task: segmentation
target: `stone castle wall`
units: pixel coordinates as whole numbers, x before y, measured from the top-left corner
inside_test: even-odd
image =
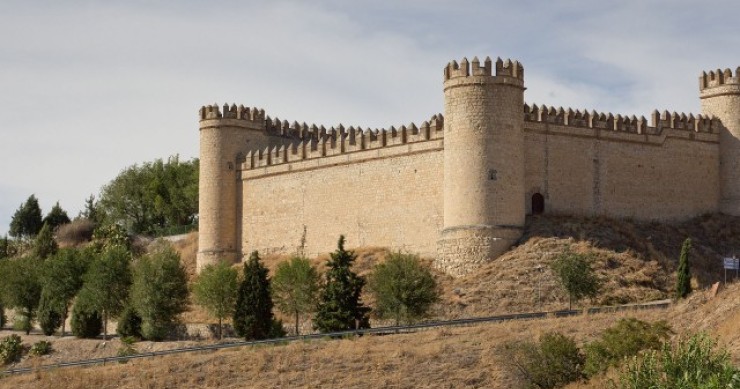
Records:
[[[201,153],[199,269],[220,259],[237,260],[252,251],[295,253],[305,232],[306,251],[311,255],[334,250],[339,234],[346,235],[348,246],[381,246],[436,258],[436,264],[452,274],[464,274],[494,254],[487,253],[498,239],[509,245],[519,238],[523,214],[532,214],[535,196],[544,198],[544,213],[635,218],[639,220],[679,220],[709,212],[737,210],[740,181],[737,177],[740,131],[740,73],[711,72],[700,79],[703,115],[652,112],[651,119],[524,104],[511,84],[523,80],[523,69],[519,63],[486,60],[482,66],[477,60],[450,63],[445,69],[446,86],[472,88],[467,92],[446,92],[446,118],[439,114],[421,124],[374,130],[340,126],[331,128],[268,118],[263,111],[239,106],[206,106],[201,109]],[[523,152],[511,153],[518,141],[523,143]],[[505,95],[506,105],[495,100]],[[506,191],[521,184],[523,190]]]

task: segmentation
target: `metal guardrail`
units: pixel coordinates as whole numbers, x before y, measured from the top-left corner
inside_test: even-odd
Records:
[[[355,335],[386,335],[404,333],[410,333],[432,328],[473,325],[485,323],[493,323],[518,320],[540,319],[548,317],[568,317],[582,314],[607,313],[640,309],[665,309],[671,304],[671,300],[662,300],[650,303],[622,305],[618,306],[594,307],[581,310],[568,310],[511,314],[442,321],[426,322],[403,326],[392,326],[325,333],[311,334],[253,341],[242,341],[181,348],[151,352],[144,352],[126,356],[107,357],[43,365],[35,367],[20,368],[1,371],[0,374],[5,375],[17,374],[68,367],[97,365],[115,362],[124,362],[136,359],[192,352],[206,351],[258,345],[277,344],[328,338],[340,338]]]

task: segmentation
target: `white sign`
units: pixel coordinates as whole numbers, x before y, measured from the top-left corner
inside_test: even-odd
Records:
[[[736,258],[724,258],[724,269],[729,270],[739,270],[740,268],[740,259]]]

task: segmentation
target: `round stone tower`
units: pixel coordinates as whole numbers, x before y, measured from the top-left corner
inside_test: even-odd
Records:
[[[250,139],[265,131],[264,111],[225,105],[222,113],[217,105],[201,107],[200,115],[199,234],[198,251],[196,263],[198,272],[207,265],[223,261],[233,262],[239,259],[241,251],[238,230],[240,226],[240,181],[238,166],[246,149],[252,146]]]
[[[737,67],[734,77],[730,69],[705,72],[700,76],[700,93],[702,114],[718,118],[721,122],[719,149],[720,153],[720,212],[740,217],[740,67]]]
[[[466,58],[459,64],[454,61],[448,64],[444,71],[445,116],[444,128],[444,226],[438,245],[437,265],[452,275],[462,275],[483,263],[499,256],[521,237],[525,219],[523,107],[523,66],[518,62],[497,60],[495,64],[487,57],[482,66],[475,57],[470,64]]]

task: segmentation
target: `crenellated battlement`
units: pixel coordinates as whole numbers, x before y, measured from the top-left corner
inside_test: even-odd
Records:
[[[731,69],[727,68],[723,71],[720,69],[714,70],[716,71],[703,72],[699,79],[700,87],[700,91],[704,91],[706,89],[712,88],[724,85],[732,85],[730,84],[740,85],[740,67],[737,67],[734,77]]]
[[[219,119],[225,118],[226,119],[234,119],[258,122],[265,119],[265,113],[264,109],[259,109],[255,107],[246,107],[242,105],[237,106],[233,103],[230,107],[227,103],[223,105],[223,112],[217,104],[202,106],[199,111],[200,120]]]
[[[272,132],[280,130],[280,134],[297,134],[300,140],[291,144],[249,151],[242,162],[242,169],[247,170],[297,161],[331,156],[341,154],[421,142],[443,138],[444,120],[442,114],[437,114],[419,125],[413,123],[396,128],[392,126],[387,129],[363,129],[359,127],[341,125],[327,129],[323,126],[300,124],[296,122],[289,126],[287,121],[272,120]]]
[[[721,125],[718,119],[712,116],[697,115],[673,112],[654,110],[649,121],[643,116],[625,115],[583,110],[566,109],[543,105],[539,106],[524,104],[525,121],[534,122],[543,122],[567,126],[589,128],[613,130],[627,133],[657,135],[661,134],[664,129],[672,129],[706,133],[717,133]]]
[[[464,57],[459,63],[454,60],[448,63],[444,70],[444,81],[462,77],[477,76],[503,76],[515,78],[519,80],[523,80],[524,74],[524,69],[522,65],[519,61],[513,61],[509,59],[503,60],[498,57],[494,65],[490,57],[486,57],[482,66],[477,56],[470,62]]]

